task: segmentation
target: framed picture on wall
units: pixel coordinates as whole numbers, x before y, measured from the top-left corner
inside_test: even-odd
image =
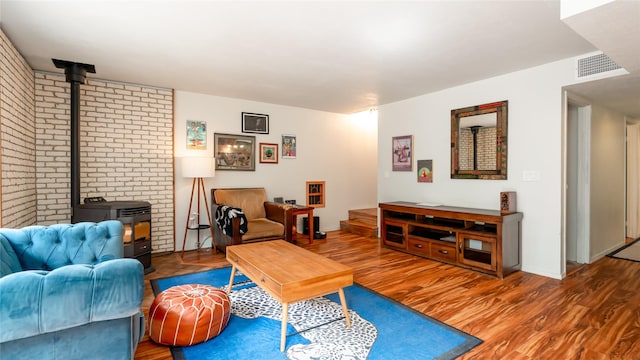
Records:
[[[242,112],[242,133],[248,133],[269,134],[269,115],[244,112]]]
[[[282,135],[282,158],[285,159],[295,159],[296,157],[296,151],[297,145],[296,136],[294,135]]]
[[[215,133],[214,136],[214,146],[216,160],[215,165],[215,170],[234,170],[255,171],[255,136],[250,136]]]
[[[405,136],[397,136],[392,138],[392,171],[412,171],[412,166],[413,160],[412,156],[413,150],[413,135],[409,135]]]
[[[424,183],[433,183],[433,160],[417,160],[417,181]]]
[[[206,150],[207,145],[206,140],[207,140],[206,129],[206,122],[202,121],[197,121],[187,120],[186,137],[187,137],[186,141],[187,149],[194,150]]]
[[[278,164],[278,144],[266,143],[260,143],[260,163],[265,163]]]

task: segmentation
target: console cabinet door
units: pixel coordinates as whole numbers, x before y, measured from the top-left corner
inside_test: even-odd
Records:
[[[460,231],[457,238],[458,254],[458,262],[470,266],[486,270],[497,271],[497,253],[496,238],[489,236],[483,236],[472,234],[468,234]]]
[[[406,223],[390,220],[385,220],[382,225],[382,238],[385,245],[398,248],[405,249],[407,248],[407,225]]]

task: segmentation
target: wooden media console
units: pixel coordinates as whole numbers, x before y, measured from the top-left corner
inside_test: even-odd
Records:
[[[497,210],[476,209],[446,206],[428,206],[410,202],[379,203],[381,214],[381,243],[384,247],[401,251],[493,275],[501,279],[513,272],[521,269],[521,221],[524,215],[518,212],[504,215]]]

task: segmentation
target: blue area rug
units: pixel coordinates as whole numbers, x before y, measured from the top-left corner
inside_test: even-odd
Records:
[[[454,359],[480,344],[481,340],[407,307],[400,303],[357,284],[344,289],[352,325],[351,329],[346,327],[344,317],[337,293],[289,305],[289,320],[285,352],[280,352],[281,305],[244,276],[237,273],[234,287],[230,296],[232,303],[232,315],[226,329],[218,336],[204,343],[188,347],[171,347],[172,354],[175,360],[236,359],[435,359]],[[203,284],[226,289],[229,280],[231,267],[179,276],[150,280],[155,294],[176,285],[189,284]]]

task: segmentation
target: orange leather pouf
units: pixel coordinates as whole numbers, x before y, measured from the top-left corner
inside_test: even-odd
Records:
[[[225,291],[211,286],[190,284],[172,287],[160,293],[154,300],[149,311],[150,318],[149,323],[149,336],[156,343],[175,346],[188,346],[206,341],[220,334],[227,325],[230,317],[231,307],[230,299]]]

